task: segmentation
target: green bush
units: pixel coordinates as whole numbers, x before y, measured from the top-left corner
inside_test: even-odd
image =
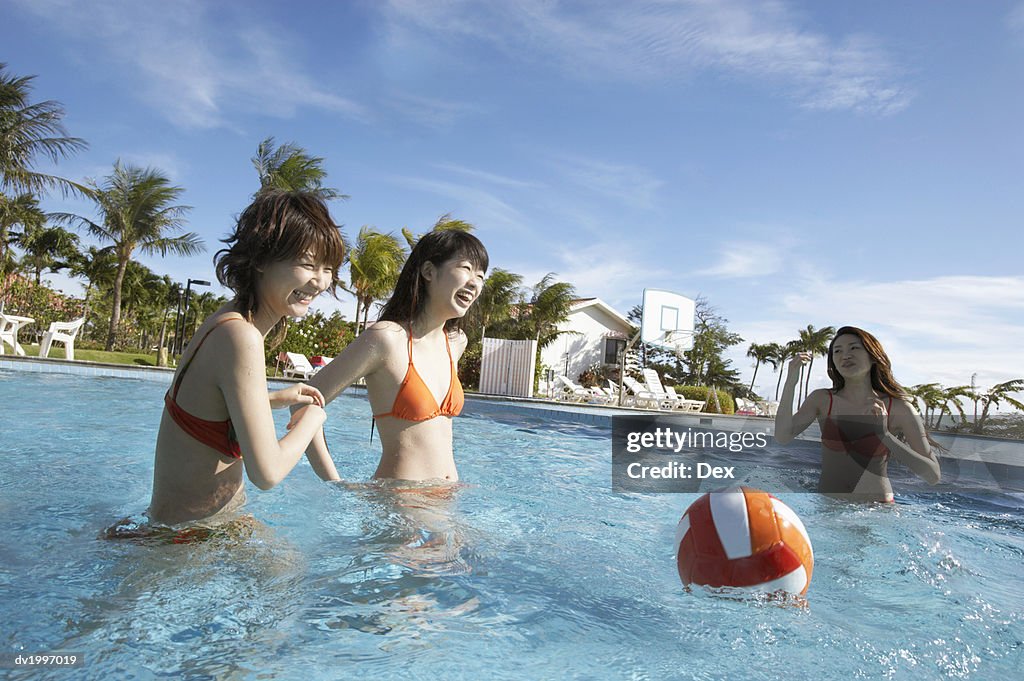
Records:
[[[480,342],[474,342],[469,344],[460,359],[458,365],[458,372],[460,381],[465,388],[475,390],[479,390],[479,385],[482,354],[482,346]]]
[[[716,413],[714,400],[710,398],[710,389],[706,386],[674,386],[675,391],[686,399],[699,400],[705,402],[704,412],[711,413]],[[723,414],[735,414],[735,405],[732,396],[724,390],[720,388],[716,390],[721,408]]]
[[[345,321],[340,313],[336,312],[330,317],[325,317],[321,312],[312,312],[299,321],[289,321],[286,337],[279,347],[272,351],[268,350],[268,363],[272,363],[279,352],[287,352],[300,353],[308,357],[318,356],[334,357],[354,339],[353,324]]]

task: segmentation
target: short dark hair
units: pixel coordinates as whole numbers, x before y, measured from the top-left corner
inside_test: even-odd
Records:
[[[338,272],[344,260],[345,248],[341,234],[322,199],[310,192],[276,190],[261,190],[239,216],[233,232],[223,241],[228,247],[217,252],[214,257],[216,275],[219,282],[233,291],[244,316],[251,320],[260,307],[256,294],[257,270],[268,263],[293,259],[309,252],[319,263],[333,268],[334,277],[328,291],[335,296],[338,283]],[[284,319],[271,334],[272,343],[283,338],[284,324]]]

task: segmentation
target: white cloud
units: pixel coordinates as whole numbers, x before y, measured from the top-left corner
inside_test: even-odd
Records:
[[[719,261],[710,267],[693,272],[690,276],[718,277],[727,278],[745,278],[771,275],[781,270],[783,263],[781,248],[777,245],[744,241],[725,244],[719,254]]]
[[[483,108],[474,104],[444,99],[432,98],[415,95],[408,93],[400,93],[392,96],[389,102],[390,106],[404,116],[426,127],[436,129],[448,129],[461,119],[469,115],[481,112]]]
[[[537,183],[520,180],[480,170],[469,168],[455,164],[445,163],[437,163],[432,165],[439,169],[456,173],[474,179],[501,186],[515,188],[536,188],[541,186]]]
[[[798,292],[767,299],[756,318],[738,320],[734,329],[745,338],[740,358],[752,342],[786,342],[796,337],[797,330],[811,323],[818,327],[852,325],[866,329],[880,339],[892,361],[897,379],[908,385],[933,382],[951,385],[969,384],[972,373],[978,373],[978,385],[985,386],[1024,376],[1024,360],[1018,348],[1024,329],[1024,276],[994,277],[951,275],[927,279],[880,281],[842,281],[794,276],[791,289]],[[826,385],[823,362],[820,371],[816,363],[812,384]],[[750,376],[744,360],[736,363]]]
[[[75,2],[68,0],[21,0],[21,7],[43,18],[67,36],[69,44],[82,43],[89,48],[88,62],[112,61],[121,69],[124,88],[136,90],[139,96],[175,124],[187,128],[229,127],[233,112],[226,110],[229,103],[273,116],[290,117],[301,107],[312,107],[360,119],[366,113],[359,104],[329,92],[317,84],[290,56],[296,50],[278,30],[273,33],[247,22],[242,12],[215,27],[207,20],[208,4],[185,0],[171,3]],[[224,30],[224,26],[238,26],[232,30]]]
[[[781,2],[756,3],[750,0],[614,2],[571,3],[546,0],[521,0],[511,3],[452,0],[441,4],[432,0],[391,0],[383,12],[403,41],[422,31],[478,43],[486,42],[514,57],[552,61],[578,78],[614,77],[627,80],[645,79],[652,82],[681,79],[703,70],[718,70],[757,82],[765,81],[783,85],[787,94],[812,109],[847,109],[885,114],[900,110],[908,104],[911,94],[898,82],[898,74],[883,49],[866,36],[847,36],[837,40],[810,28]]]
[[[601,198],[615,200],[627,206],[645,209],[654,207],[657,192],[664,186],[664,182],[656,178],[646,169],[626,164],[611,162],[569,154],[550,155],[547,162],[568,181]]]
[[[501,226],[524,231],[528,229],[522,214],[508,203],[489,192],[469,185],[441,180],[406,176],[392,176],[389,180],[402,186],[446,197],[458,202],[453,211],[455,217],[466,220],[478,226],[496,227]]]
[[[1007,25],[1011,31],[1016,34],[1019,38],[1024,38],[1024,2],[1020,2],[1014,7],[1010,11],[1007,16]]]

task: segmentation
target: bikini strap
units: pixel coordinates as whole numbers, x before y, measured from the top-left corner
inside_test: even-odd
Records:
[[[891,415],[891,409],[893,398],[890,394],[888,407],[887,412],[887,413]]]
[[[235,320],[244,321],[243,317],[225,317],[214,324],[203,336],[190,357],[181,368],[175,381],[171,397],[175,402],[179,388],[184,376],[201,347],[205,341],[214,330],[222,324],[226,322]]]
[[[408,329],[408,348],[409,366],[412,367],[413,365],[413,357],[412,353],[413,345],[413,334],[412,327],[410,322]]]
[[[827,414],[827,416],[830,416],[831,412],[833,399],[832,394],[833,394],[831,390],[829,390],[828,392],[827,390],[829,397],[829,406]]]

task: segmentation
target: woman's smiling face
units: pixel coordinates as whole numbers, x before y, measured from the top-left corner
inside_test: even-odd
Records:
[[[259,269],[259,278],[257,289],[261,308],[264,306],[277,317],[301,317],[306,315],[310,304],[317,295],[328,288],[333,281],[335,274],[332,268],[320,262],[310,254],[306,253],[293,259],[270,262]]]
[[[447,304],[453,312],[452,317],[463,317],[482,292],[485,272],[467,258],[457,257],[446,261],[439,266],[428,263],[424,266],[424,274],[429,280],[428,294],[431,304],[438,303]]]

